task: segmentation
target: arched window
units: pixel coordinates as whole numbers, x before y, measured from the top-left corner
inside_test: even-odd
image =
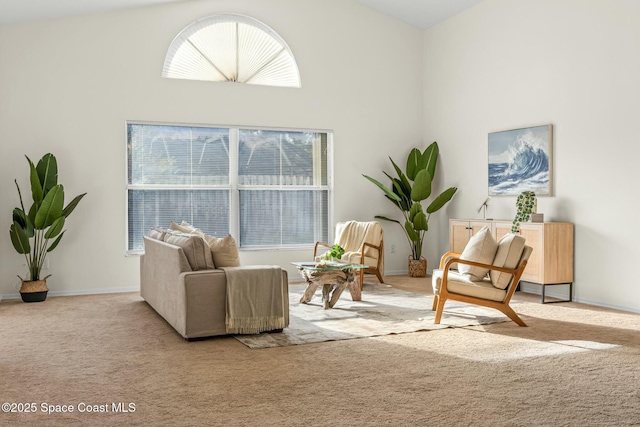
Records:
[[[273,30],[265,24],[247,16],[235,14],[221,14],[207,17],[194,22],[181,31],[171,44],[166,55],[161,77],[169,78],[210,81],[226,81],[249,84],[290,87],[300,87],[300,76],[294,56],[285,41]]]

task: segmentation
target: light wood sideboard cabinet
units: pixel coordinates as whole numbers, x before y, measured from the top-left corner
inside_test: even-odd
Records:
[[[474,220],[454,219],[450,219],[449,224],[449,233],[450,251],[458,253],[462,253],[471,236],[478,232],[482,227],[487,226],[492,229],[492,220]]]
[[[572,301],[574,253],[574,224],[566,222],[556,222],[534,223],[526,222],[520,224],[518,233],[526,239],[526,244],[532,247],[533,251],[528,261],[527,266],[520,281],[542,285],[542,302],[545,303],[545,285],[569,284],[569,295],[567,301]],[[450,226],[450,251],[461,253],[470,237],[484,226],[489,226],[495,239],[500,240],[504,235],[511,232],[512,221],[506,220],[474,220],[452,219],[448,222]]]
[[[449,222],[449,251],[458,253],[462,253],[466,245],[472,236],[479,231],[482,227],[487,226],[491,229],[491,221],[487,220],[475,220],[451,219]],[[458,264],[456,263],[451,264],[451,268],[456,269],[458,268]]]

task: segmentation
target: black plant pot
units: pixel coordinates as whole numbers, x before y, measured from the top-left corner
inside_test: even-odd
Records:
[[[38,292],[21,293],[21,295],[23,302],[42,302],[46,300],[47,295],[48,291],[41,291],[39,292]]]

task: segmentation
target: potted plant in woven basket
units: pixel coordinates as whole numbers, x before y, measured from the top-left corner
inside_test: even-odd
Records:
[[[411,251],[408,262],[408,270],[411,277],[426,277],[427,261],[422,255],[423,244],[428,227],[428,222],[431,214],[439,210],[452,199],[457,190],[455,186],[445,190],[432,200],[425,209],[421,203],[431,196],[433,178],[435,174],[439,151],[438,142],[433,142],[422,152],[416,148],[412,149],[407,158],[405,171],[401,170],[394,161],[390,158],[397,175],[397,179],[382,171],[391,181],[390,189],[370,176],[362,175],[380,188],[388,199],[400,210],[403,216],[404,222],[376,214],[375,218],[399,224],[407,237]]]
[[[39,302],[45,300],[48,292],[46,280],[49,276],[41,277],[42,270],[47,254],[57,247],[65,233],[64,228],[66,219],[71,213],[86,193],[76,196],[65,208],[64,203],[64,187],[58,183],[58,172],[56,158],[48,152],[36,165],[26,156],[30,170],[30,181],[33,204],[26,210],[17,179],[15,182],[21,206],[13,209],[13,222],[10,228],[10,236],[13,246],[18,253],[25,256],[28,273],[26,278],[19,277],[22,281],[20,292],[24,302]]]

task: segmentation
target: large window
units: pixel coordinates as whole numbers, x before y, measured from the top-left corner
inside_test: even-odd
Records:
[[[232,234],[243,249],[278,248],[291,248],[308,246],[319,240],[326,241],[328,236],[329,207],[331,134],[325,132],[181,126],[138,123],[127,123],[128,166],[127,171],[127,252],[132,253],[143,251],[143,237],[152,226],[168,227],[171,221],[187,221],[208,234],[219,237]]]

